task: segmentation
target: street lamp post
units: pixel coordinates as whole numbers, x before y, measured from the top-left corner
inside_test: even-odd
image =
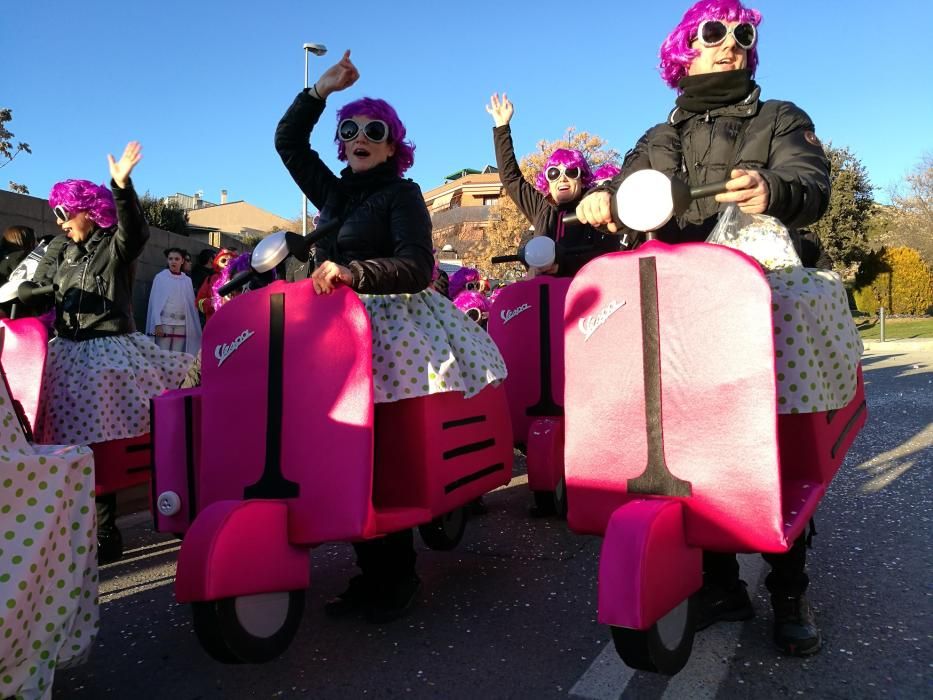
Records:
[[[309,52],[317,56],[323,56],[327,51],[327,47],[321,44],[309,43],[303,44],[304,60],[304,87],[306,90],[309,86]],[[307,196],[302,192],[302,235],[307,236]]]

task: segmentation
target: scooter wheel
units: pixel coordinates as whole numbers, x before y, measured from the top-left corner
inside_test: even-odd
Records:
[[[696,611],[693,599],[689,598],[676,607],[647,630],[636,630],[620,627],[611,627],[612,636],[617,653],[625,664],[632,668],[672,676],[679,672],[686,664],[691,654],[694,636]]]
[[[289,646],[297,631],[303,614],[305,599],[305,590],[296,590],[234,597],[211,601],[196,602],[192,604],[193,622],[195,632],[201,644],[211,657],[222,663],[264,663],[277,657]]]
[[[446,551],[454,549],[460,542],[465,531],[467,516],[466,508],[460,507],[434,519],[430,522],[419,526],[419,532],[426,546],[433,550]]]

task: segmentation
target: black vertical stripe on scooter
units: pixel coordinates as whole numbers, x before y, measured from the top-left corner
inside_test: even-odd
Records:
[[[853,428],[855,424],[862,414],[867,410],[867,406],[864,400],[846,423],[833,446],[831,450],[831,458],[835,458],[838,451],[842,443]]]
[[[637,477],[627,480],[627,490],[632,493],[673,496],[691,496],[693,487],[690,482],[678,479],[668,469],[664,454],[661,395],[660,337],[656,258],[646,257],[639,260],[639,269],[641,321],[643,340],[643,365],[648,456],[645,471]]]
[[[284,293],[270,295],[270,338],[268,362],[268,388],[265,466],[260,480],[244,489],[244,498],[293,498],[299,495],[299,484],[285,479],[281,471],[282,419],[283,411],[283,374],[285,318]]]
[[[186,464],[186,469],[189,524],[193,524],[197,514],[196,489],[196,478],[194,460],[194,454],[193,435],[194,431],[193,420],[193,397],[189,395],[184,397],[185,429],[185,442],[186,450],[185,454]],[[155,443],[153,434],[153,445]]]
[[[541,394],[537,402],[526,409],[526,416],[564,416],[564,408],[556,402],[553,397],[551,344],[551,334],[549,285],[540,285],[539,290],[539,362]]]
[[[447,484],[444,488],[445,494],[448,494],[455,490],[475,481],[485,476],[492,474],[505,468],[505,464],[500,462],[467,475]]]
[[[152,510],[153,530],[159,531],[157,524],[158,513],[157,486],[157,479],[158,475],[154,469],[150,484]],[[155,445],[156,429],[156,424],[154,412],[154,401],[150,397],[149,404],[150,432],[150,439],[153,445]]]

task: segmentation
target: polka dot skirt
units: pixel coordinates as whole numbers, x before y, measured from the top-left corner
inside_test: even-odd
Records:
[[[767,273],[772,295],[779,413],[817,412],[838,409],[849,403],[855,394],[858,368],[863,350],[862,342],[850,313],[843,283],[838,275],[829,271],[798,267]]]
[[[29,446],[24,439],[6,393],[0,385],[0,697],[50,698],[55,669],[83,662],[91,650],[99,624],[98,610],[93,456],[87,447]]]
[[[137,436],[149,432],[149,399],[165,391],[179,387],[194,359],[188,354],[160,349],[152,340],[139,333],[135,333],[77,342],[58,337],[50,341],[34,431],[37,443],[83,445]]]
[[[488,385],[502,381],[507,375],[504,360],[488,334],[456,308],[449,300],[431,290],[414,294],[384,295],[361,295],[360,298],[370,317],[373,337],[373,374],[375,403],[383,403],[448,391],[462,391],[467,398],[475,395]]]

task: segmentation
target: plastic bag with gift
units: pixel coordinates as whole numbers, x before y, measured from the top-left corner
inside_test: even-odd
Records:
[[[707,239],[708,243],[727,246],[743,252],[758,261],[766,271],[773,271],[803,266],[795,249],[790,235],[786,227],[776,218],[760,214],[748,214],[741,212],[736,204],[730,204],[720,215],[718,222]]]

